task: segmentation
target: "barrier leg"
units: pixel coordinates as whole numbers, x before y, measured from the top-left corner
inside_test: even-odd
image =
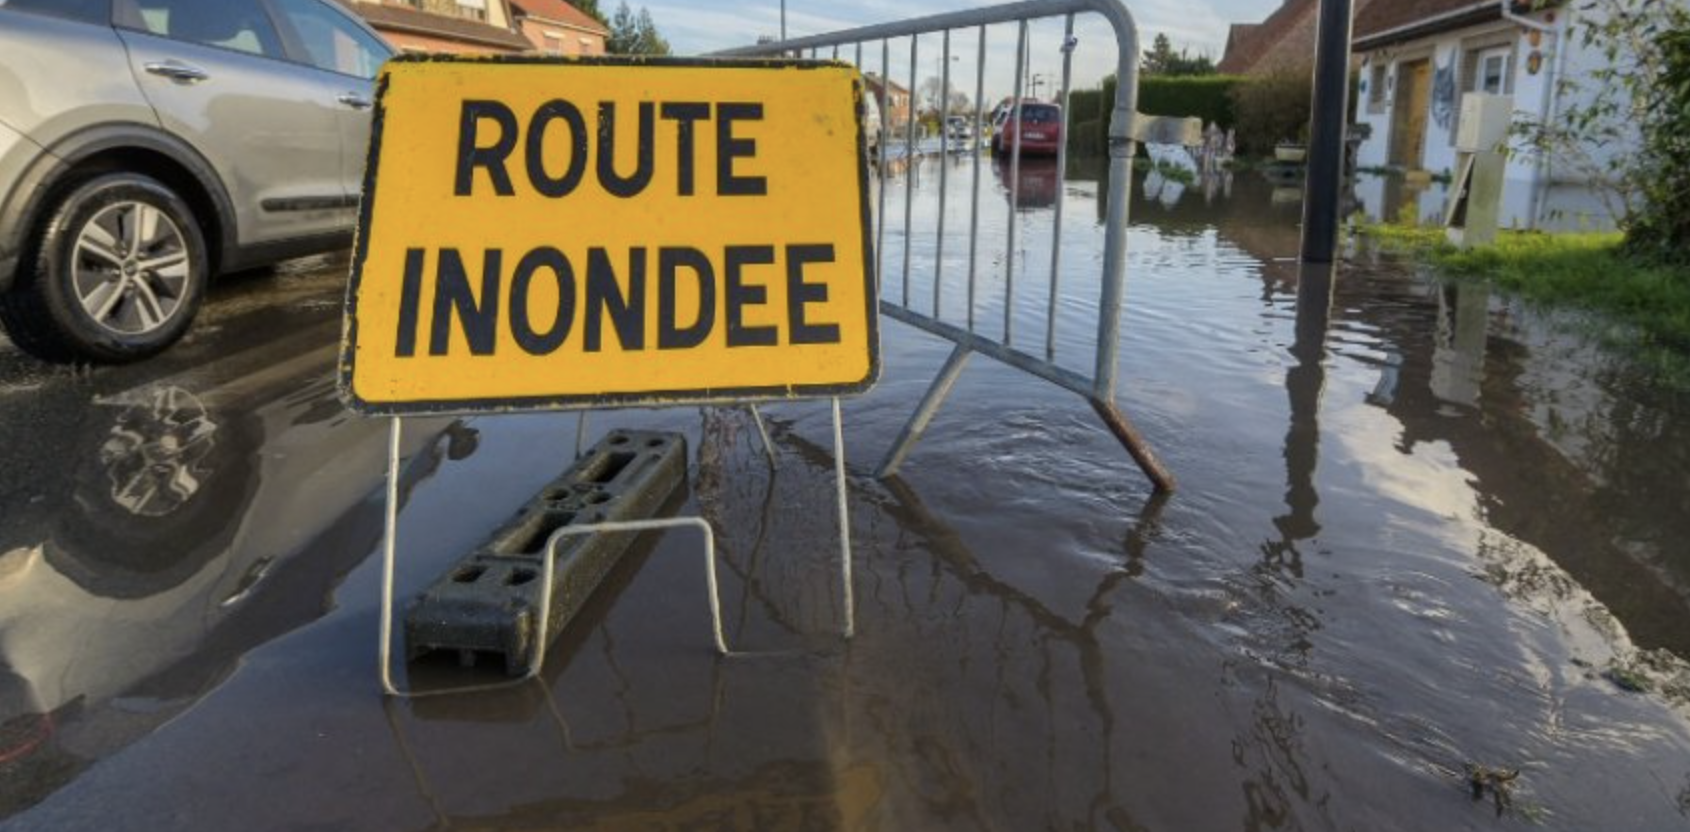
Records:
[[[1091,397],[1090,402],[1107,427],[1117,438],[1153,485],[1157,493],[1173,492],[1178,484],[1173,475],[1161,462],[1142,435],[1128,420],[1113,401]]]
[[[938,410],[950,393],[972,352],[959,344],[955,347],[885,458],[876,474],[881,479],[895,474],[914,445],[922,437]]]

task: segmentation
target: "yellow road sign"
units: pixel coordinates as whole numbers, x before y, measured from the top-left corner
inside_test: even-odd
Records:
[[[355,410],[380,414],[747,400],[845,394],[866,390],[879,375],[878,339],[859,75],[849,66],[811,62],[401,59],[390,62],[381,75],[341,361],[341,391]]]

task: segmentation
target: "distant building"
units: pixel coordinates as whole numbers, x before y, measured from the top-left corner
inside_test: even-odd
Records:
[[[906,127],[911,114],[911,92],[893,81],[884,81],[874,73],[865,73],[864,77],[868,94],[881,103],[884,88],[884,103],[881,109],[886,127],[889,131],[899,131]]]
[[[503,54],[533,51],[534,45],[516,31],[507,0],[343,0],[397,49],[407,52],[461,54]]]
[[[603,55],[609,31],[603,24],[564,0],[510,0],[519,32],[542,54],[557,56]]]
[[[1234,75],[1267,75],[1278,69],[1299,68],[1312,65],[1315,47],[1319,0],[1284,0],[1283,5],[1260,23],[1235,23],[1230,27],[1223,57],[1217,65],[1217,72]],[[1385,0],[1377,5],[1394,7],[1415,5],[1420,0]],[[1373,0],[1355,0],[1355,10],[1358,17],[1374,5]]]

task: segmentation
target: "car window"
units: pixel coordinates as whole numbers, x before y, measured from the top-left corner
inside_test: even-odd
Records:
[[[279,38],[269,18],[257,0],[124,0],[131,8],[121,17],[126,24],[160,36],[269,57],[282,57]]]
[[[320,0],[276,0],[275,6],[279,13],[294,30],[307,54],[306,58],[309,63],[321,69],[367,79],[373,78],[390,52],[386,46]]]
[[[1045,106],[1023,105],[1022,121],[1025,123],[1048,124],[1060,121],[1060,112],[1056,107]]]
[[[111,15],[111,0],[0,0],[0,8],[48,15],[92,23],[108,23]]]

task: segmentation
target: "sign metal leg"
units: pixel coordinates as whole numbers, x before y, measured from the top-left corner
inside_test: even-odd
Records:
[[[381,684],[389,696],[401,695],[393,683],[391,673],[391,640],[399,482],[400,447],[402,434],[402,417],[395,416],[391,419],[387,471],[385,517],[385,532],[383,540],[383,558],[379,632],[379,667]]]
[[[775,462],[775,449],[758,405],[750,404],[749,409],[760,437],[767,460],[771,465]]]
[[[840,574],[842,585],[842,638],[849,640],[854,636],[855,627],[853,571],[850,520],[843,437],[841,401],[835,396],[831,401],[831,410],[836,506],[839,526]],[[770,465],[774,465],[776,460],[774,445],[757,405],[749,405],[750,410],[759,433]],[[776,651],[765,655],[781,655],[794,651]],[[712,596],[716,592],[712,584]],[[712,576],[714,567],[712,558]]]
[[[841,573],[843,588],[843,637],[850,640],[854,635],[854,589],[852,571],[852,558],[851,535],[847,488],[840,399],[835,397],[831,400],[832,408],[833,449],[836,480],[836,491],[841,557]]]

